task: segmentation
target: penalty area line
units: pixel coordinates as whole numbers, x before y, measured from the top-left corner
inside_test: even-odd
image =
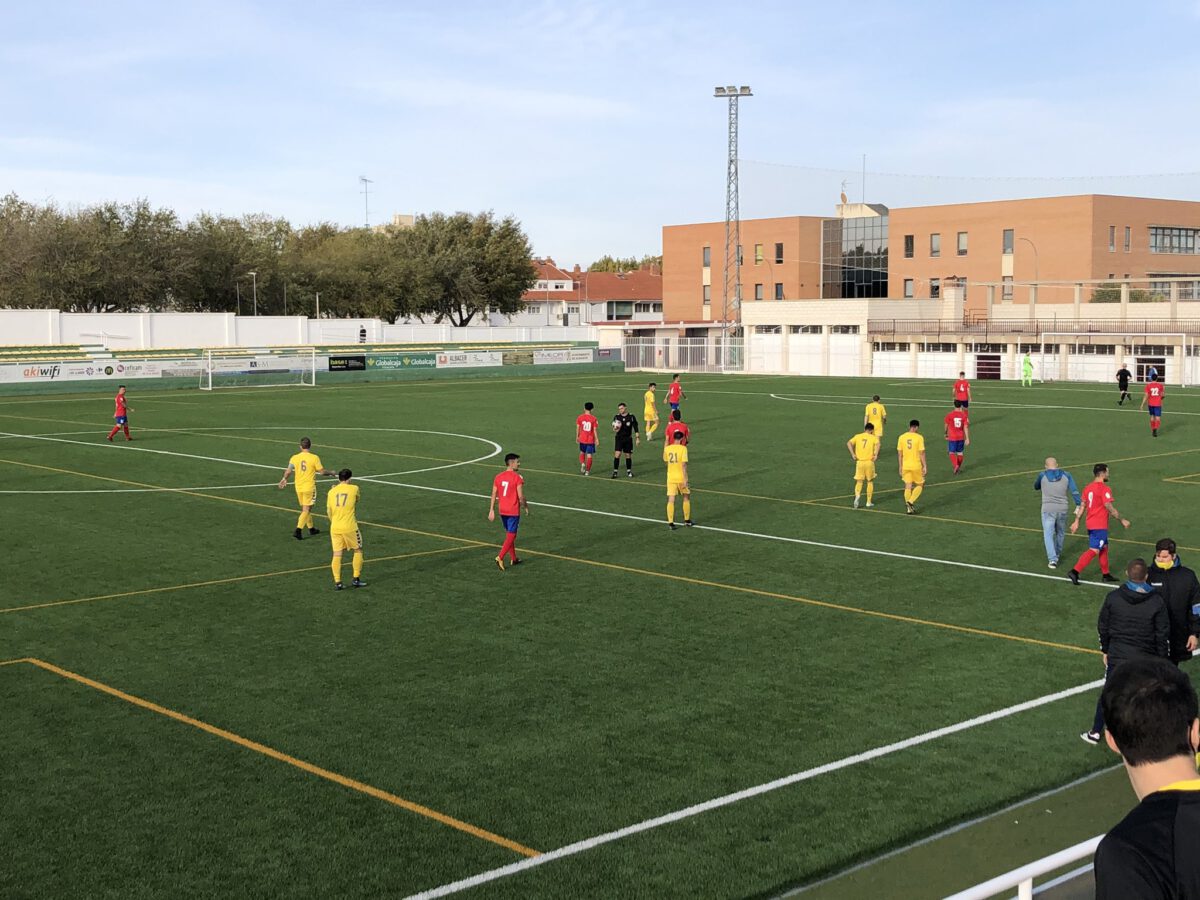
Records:
[[[407,900],[430,900],[477,887],[553,861],[571,856],[648,831],[828,774],[856,766],[934,741],[947,736],[966,731],[1102,687],[1102,678],[898,741],[703,802],[628,826],[566,845],[519,862],[496,868],[411,895]]]

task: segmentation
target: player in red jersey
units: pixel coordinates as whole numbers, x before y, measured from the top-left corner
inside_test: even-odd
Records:
[[[1158,381],[1158,375],[1155,373],[1150,376],[1150,381],[1145,384],[1142,405],[1138,408],[1145,408],[1148,403],[1152,436],[1157,437],[1161,425],[1162,407],[1165,385]]]
[[[1079,573],[1098,555],[1103,581],[1114,582],[1118,580],[1109,573],[1108,530],[1110,514],[1118,518],[1125,529],[1130,527],[1129,520],[1121,518],[1113,503],[1113,494],[1107,483],[1109,476],[1107,464],[1097,464],[1093,468],[1094,480],[1082,490],[1082,502],[1075,512],[1075,518],[1070,527],[1072,535],[1077,532],[1081,517],[1086,509],[1086,526],[1090,545],[1067,575],[1072,584],[1079,585]]]
[[[687,396],[683,391],[679,374],[674,374],[670,385],[669,385],[665,402],[669,405],[672,411],[677,411],[682,401]]]
[[[954,400],[959,402],[963,411],[968,410],[971,397],[971,392],[970,383],[965,380],[965,372],[960,372],[958,378],[954,383],[953,388],[953,396]]]
[[[955,399],[954,404],[954,410],[944,417],[945,435],[947,442],[949,457],[953,467],[954,474],[959,473],[963,465],[964,453],[964,448],[970,444],[969,431],[969,425],[965,412],[962,408],[962,401]]]
[[[517,565],[522,561],[516,557],[515,544],[521,513],[529,514],[529,509],[523,487],[525,479],[519,474],[520,456],[514,453],[510,453],[505,456],[506,469],[494,477],[487,520],[494,521],[498,502],[500,516],[506,532],[506,537],[499,554],[495,559],[500,571],[505,570],[504,557],[509,554],[512,565]]]
[[[690,429],[688,425],[681,420],[681,412],[677,409],[672,411],[671,415],[671,419],[664,432],[666,443],[669,444],[675,443],[674,434],[683,434],[682,444],[690,444]]]
[[[585,402],[584,407],[584,412],[576,418],[577,441],[579,446],[580,473],[586,476],[590,474],[596,446],[598,421],[592,412],[595,405],[591,402]]]
[[[127,406],[126,389],[125,385],[119,385],[117,394],[114,399],[115,406],[114,417],[116,423],[106,438],[111,442],[116,434],[123,429],[126,440],[132,441],[128,426],[128,413],[134,411]]]

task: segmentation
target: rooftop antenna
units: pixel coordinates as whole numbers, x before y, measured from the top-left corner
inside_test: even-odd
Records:
[[[365,226],[369,227],[369,194],[370,186],[373,182],[373,180],[360,175],[358,179],[363,187],[362,191],[364,198],[364,222]]]

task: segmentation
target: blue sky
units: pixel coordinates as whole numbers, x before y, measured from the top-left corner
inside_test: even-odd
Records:
[[[370,218],[376,224],[394,213],[489,209],[521,219],[538,253],[570,265],[606,254],[658,253],[663,224],[722,219],[724,212],[725,110],[711,95],[716,84],[751,84],[756,94],[742,105],[743,214],[829,214],[844,176],[855,200],[861,153],[871,171],[991,177],[1113,175],[1197,171],[1200,0],[1152,2],[860,3],[706,2],[218,3],[108,3],[6,4],[0,30],[0,192],[67,205],[144,197],[188,217],[202,210],[231,214],[268,211],[300,224],[326,220],[349,225],[364,220],[358,175],[374,178]],[[1200,179],[1015,182],[868,177],[867,200],[890,205],[1088,190],[1198,197]]]

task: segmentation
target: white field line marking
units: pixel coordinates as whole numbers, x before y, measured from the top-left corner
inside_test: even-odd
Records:
[[[493,449],[489,453],[474,459],[418,469],[384,474],[376,477],[404,476],[448,469],[483,462],[501,453],[503,448],[496,442],[475,436],[462,434],[408,429],[339,427],[323,429],[329,431],[361,431],[424,434],[469,439],[489,445]],[[280,470],[285,467],[275,464],[264,464],[143,447],[129,447],[126,441],[112,445],[122,451],[135,451],[266,469]],[[100,448],[104,445],[100,442],[77,441],[43,435],[35,435],[0,432],[0,437],[23,437],[29,439]],[[279,430],[294,432],[299,430],[290,426],[224,426],[211,430],[232,431],[256,431]],[[174,429],[169,431],[189,434],[186,430]],[[165,429],[147,429],[145,430],[168,431]]]
[[[857,547],[783,536],[704,525],[695,525],[693,530],[727,534],[836,550],[999,573],[1063,582],[1063,577],[943,559],[919,556],[862,547]],[[573,507],[559,504],[535,501],[528,504],[532,506],[649,523],[659,526],[666,524],[660,519],[602,510]],[[383,480],[388,476],[367,476],[359,480],[412,489],[488,500],[491,495],[451,489]],[[1082,582],[1098,587],[1107,587],[1102,582]]]
[[[864,861],[819,880],[796,887],[772,899],[781,900],[803,894],[908,852],[974,827],[985,822],[1008,814],[1022,807],[1036,803],[1121,769],[1123,764],[1116,764],[1091,773],[1054,788],[1049,789],[1011,804],[999,810],[962,822],[909,844]]]
[[[29,434],[23,433],[6,433],[0,434],[0,439],[29,438],[84,435],[86,434],[95,435],[98,433],[99,429],[94,428],[87,430],[58,432]]]
[[[1011,706],[815,767],[697,804],[629,826],[569,844],[555,850],[412,895],[408,900],[430,900],[459,892],[625,838],[792,785],[845,769],[993,722],[1064,699],[1100,688],[1104,683],[1102,678],[1081,685]]]
[[[1041,579],[1061,582],[1063,577],[950,560],[912,555],[863,547],[856,547],[784,536],[702,525],[696,525],[694,529],[699,530],[863,554]],[[499,445],[481,438],[472,438],[490,444],[495,448],[492,453],[479,459],[424,469],[370,476],[360,476],[358,480],[417,490],[488,500],[491,495],[430,486],[390,481],[384,479],[465,465],[496,456],[501,450]],[[661,525],[662,521],[654,518],[543,502],[532,502],[534,506]],[[246,466],[279,470],[278,466],[140,447],[117,446],[122,450],[132,450]],[[96,442],[74,441],[60,438],[42,437],[37,440],[100,448],[103,444]],[[1105,587],[1101,582],[1083,582],[1099,587]],[[474,437],[465,435],[448,435],[458,437]],[[450,434],[435,432],[419,432],[437,434]],[[401,429],[386,429],[393,432]]]

